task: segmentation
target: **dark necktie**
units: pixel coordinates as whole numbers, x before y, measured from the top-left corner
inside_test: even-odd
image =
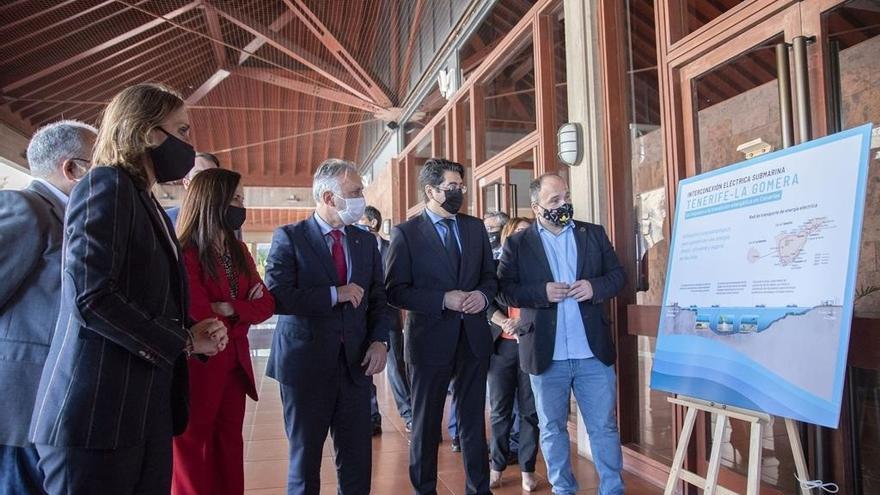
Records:
[[[331,250],[334,265],[341,285],[347,285],[347,267],[344,249],[342,243],[342,232],[338,230],[331,230],[329,233],[333,240],[333,244]]]
[[[444,239],[444,243],[450,258],[457,277],[459,271],[461,254],[459,248],[455,235],[454,228],[454,219],[448,218],[441,220],[446,228]]]

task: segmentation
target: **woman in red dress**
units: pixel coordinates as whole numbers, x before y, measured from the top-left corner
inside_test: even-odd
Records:
[[[249,350],[248,333],[250,325],[260,323],[271,317],[274,311],[274,300],[258,274],[254,262],[245,245],[237,240],[234,233],[244,223],[243,192],[240,174],[225,169],[208,169],[197,174],[190,184],[179,215],[178,232],[189,280],[190,298],[190,317],[197,321],[210,317],[217,317],[226,324],[230,341],[226,349],[205,362],[189,362],[190,389],[190,420],[186,431],[174,440],[173,490],[174,495],[243,494],[244,487],[242,427],[244,418],[246,395],[257,401],[257,393]]]

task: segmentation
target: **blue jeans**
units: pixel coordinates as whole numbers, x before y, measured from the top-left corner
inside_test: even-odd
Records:
[[[544,373],[530,376],[539,420],[540,442],[554,494],[574,494],[579,488],[573,474],[570,459],[570,441],[567,428],[570,395],[573,391],[587,429],[595,466],[600,477],[599,495],[617,495],[625,493],[621,476],[622,454],[615,413],[616,397],[616,378],[613,366],[607,366],[595,358],[554,361]]]
[[[33,444],[25,447],[20,447],[5,445],[0,445],[0,484],[4,493],[38,495],[46,494],[43,488],[43,475],[38,466],[39,457]]]

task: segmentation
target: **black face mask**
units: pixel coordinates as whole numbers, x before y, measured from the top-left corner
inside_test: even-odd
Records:
[[[444,190],[445,199],[441,206],[445,211],[451,214],[457,214],[459,211],[463,203],[463,192],[459,189],[451,189],[449,190]]]
[[[239,230],[245,221],[246,217],[246,210],[245,208],[229,205],[227,209],[224,221],[226,227],[234,231]]]
[[[488,233],[490,244],[493,250],[498,249],[500,246],[500,232],[490,232]]]
[[[193,167],[196,153],[193,147],[159,127],[156,128],[166,134],[167,138],[163,143],[156,147],[149,150],[150,156],[153,162],[156,179],[159,183],[173,182],[184,178]]]
[[[573,205],[570,203],[566,203],[559,207],[554,209],[547,209],[540,205],[538,205],[543,211],[543,217],[550,222],[559,227],[563,227],[569,224],[573,218]]]

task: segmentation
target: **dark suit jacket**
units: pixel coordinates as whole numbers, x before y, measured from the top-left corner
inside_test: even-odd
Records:
[[[461,327],[466,332],[468,342],[475,356],[482,358],[492,355],[492,339],[485,312],[467,315],[443,308],[444,293],[452,290],[481,291],[491,302],[497,293],[497,283],[491,249],[482,221],[464,214],[457,215],[462,250],[459,274],[454,273],[446,249],[429,216],[424,213],[394,228],[392,232],[390,249],[386,267],[386,285],[390,304],[408,312],[404,326],[406,359],[409,364],[447,365],[453,361]]]
[[[40,383],[31,426],[31,440],[38,444],[96,449],[112,449],[135,445],[143,441],[150,416],[160,410],[173,410],[175,432],[181,432],[186,424],[188,383],[186,363],[183,352],[186,342],[187,282],[176,238],[167,236],[162,225],[171,231],[173,227],[167,217],[158,211],[149,192],[138,188],[126,172],[116,167],[96,167],[73,189],[68,206],[65,229],[62,288],[58,321]]]
[[[0,420],[0,445],[27,446],[29,427],[38,385],[57,319],[61,284],[61,263],[63,232],[64,204],[43,184],[35,180],[23,191],[0,191],[0,243],[3,247],[4,256],[0,257],[0,371],[0,388],[6,397]]]
[[[266,374],[288,386],[308,386],[310,377],[317,373],[335,373],[342,341],[350,376],[356,384],[368,385],[372,380],[364,374],[360,364],[369,345],[375,341],[387,342],[390,325],[385,292],[382,282],[382,264],[374,236],[353,226],[345,228],[351,266],[349,267],[350,281],[364,289],[364,297],[357,309],[350,303],[339,303],[332,307],[330,286],[344,286],[347,281],[340,281],[333,264],[332,257],[315,218],[311,217],[299,223],[282,227],[275,231],[266,266],[266,283],[275,298],[276,313],[280,315],[274,336]]]
[[[527,229],[508,238],[499,261],[498,275],[501,287],[501,299],[509,305],[521,308],[522,319],[533,319],[534,323],[529,327],[520,329],[520,359],[522,369],[531,374],[541,374],[550,364],[553,357],[556,334],[557,304],[548,302],[545,285],[554,280],[536,223]],[[580,311],[583,318],[588,342],[593,353],[599,360],[608,365],[614,364],[615,351],[610,330],[610,321],[604,314],[603,303],[616,295],[625,284],[625,273],[602,226],[575,221],[574,228],[578,257],[577,280],[584,279],[591,283],[594,293],[593,299],[580,303]]]

